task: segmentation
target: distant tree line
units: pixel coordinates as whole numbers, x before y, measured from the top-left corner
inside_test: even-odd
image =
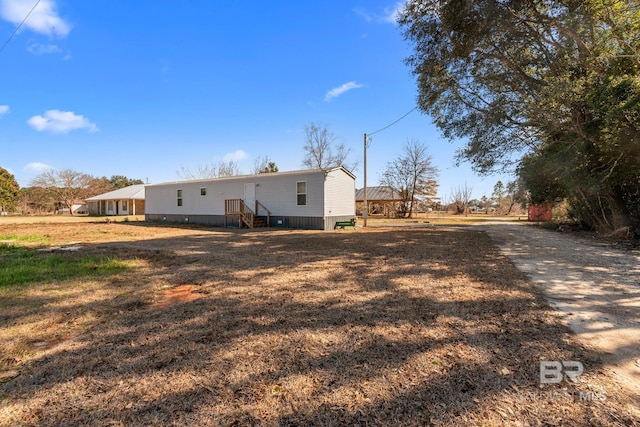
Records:
[[[69,169],[59,170],[48,169],[34,178],[28,187],[20,188],[14,176],[5,169],[0,167],[0,210],[4,212],[17,212],[23,214],[48,214],[63,210],[73,214],[73,205],[83,201],[87,198],[136,184],[143,184],[143,180],[130,178],[120,175],[114,175],[109,178],[103,177],[96,177]]]

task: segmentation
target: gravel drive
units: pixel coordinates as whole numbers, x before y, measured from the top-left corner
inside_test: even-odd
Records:
[[[504,254],[508,256],[519,270],[525,273],[535,285],[540,286],[551,306],[558,310],[566,323],[585,344],[605,353],[604,365],[613,372],[621,385],[640,399],[640,251],[619,249],[608,244],[573,235],[569,232],[558,232],[542,229],[529,223],[508,221],[497,219],[477,226],[488,233]]]

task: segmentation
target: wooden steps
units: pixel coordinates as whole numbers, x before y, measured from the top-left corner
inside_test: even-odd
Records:
[[[248,206],[245,203],[242,199],[227,199],[225,202],[225,227],[228,226],[228,218],[232,218],[239,228],[245,226],[249,228],[269,227],[271,212],[267,209],[261,203],[256,201],[256,206],[261,206],[268,212],[267,216],[259,216]]]
[[[260,216],[254,216],[253,225],[254,226],[249,228],[260,228],[269,227],[269,224],[266,217]]]

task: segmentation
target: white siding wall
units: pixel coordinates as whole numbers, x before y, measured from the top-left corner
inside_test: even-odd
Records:
[[[256,199],[263,204],[276,216],[280,215],[283,216],[321,217],[323,213],[323,208],[324,198],[323,194],[324,172],[315,172],[315,173],[288,175],[283,174],[282,176],[272,175],[268,177],[258,177],[256,189]],[[300,206],[297,205],[297,182],[306,181],[306,205]],[[252,182],[251,179],[246,182]]]
[[[327,173],[325,187],[324,216],[351,216],[355,217],[355,180],[341,169],[335,169]]]
[[[266,206],[274,216],[322,217],[325,210],[324,206],[325,200],[323,188],[325,172],[320,171],[291,174],[286,173],[251,176],[214,180],[200,180],[152,185],[146,187],[146,197],[145,214],[207,215],[224,215],[224,199],[242,199],[244,195],[244,183],[256,183],[256,199]],[[296,184],[299,180],[307,182],[307,204],[303,206],[297,206]],[[182,206],[177,206],[177,189],[182,189]],[[200,188],[207,188],[206,196],[200,196]],[[343,175],[342,171],[336,171]],[[353,193],[351,199],[353,204]]]

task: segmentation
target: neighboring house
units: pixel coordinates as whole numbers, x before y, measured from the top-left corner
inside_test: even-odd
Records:
[[[395,217],[397,213],[398,204],[402,202],[402,197],[391,186],[375,186],[371,187],[367,187],[367,196],[368,214],[382,214],[386,217]],[[359,211],[362,211],[364,202],[364,188],[356,190],[356,201]]]
[[[329,230],[334,228],[336,222],[352,220],[355,216],[355,176],[344,168],[337,167],[330,169],[321,169],[281,172],[164,183],[146,186],[146,205],[145,220],[151,221],[187,222],[220,226],[249,227],[267,226]]]
[[[145,213],[145,184],[138,184],[126,187],[99,195],[88,198],[84,201],[88,203],[90,215],[141,215]]]

